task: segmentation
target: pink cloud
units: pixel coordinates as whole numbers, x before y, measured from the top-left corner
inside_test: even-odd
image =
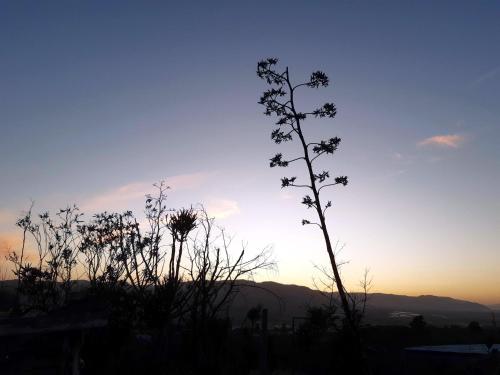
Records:
[[[452,148],[457,148],[465,142],[465,138],[463,135],[453,134],[448,135],[438,135],[424,139],[417,144],[420,146],[436,146]]]
[[[133,182],[107,191],[90,198],[81,205],[82,212],[92,212],[104,210],[121,210],[129,207],[130,203],[144,200],[145,195],[149,193],[154,193],[155,189],[152,182]],[[209,177],[209,173],[198,173],[172,176],[165,179],[165,184],[170,187],[170,191],[193,189],[199,187]]]
[[[226,218],[233,215],[238,214],[240,211],[238,203],[236,201],[227,199],[210,199],[206,206],[206,209],[210,217],[214,217],[220,219]]]

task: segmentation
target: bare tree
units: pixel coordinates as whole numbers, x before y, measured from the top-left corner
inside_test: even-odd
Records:
[[[275,268],[270,247],[265,248],[252,256],[246,257],[246,250],[244,246],[233,255],[231,249],[232,239],[223,228],[215,227],[215,220],[209,216],[205,210],[201,209],[199,214],[198,223],[201,229],[201,233],[193,239],[191,248],[189,252],[189,279],[194,291],[193,297],[192,310],[202,318],[212,319],[231,302],[241,283],[246,280],[251,280],[257,271],[270,270]]]
[[[356,327],[360,327],[365,316],[369,296],[368,294],[372,286],[373,279],[368,268],[366,268],[362,278],[359,283],[360,291],[356,292],[346,292],[352,311],[353,317]],[[328,302],[326,305],[329,309],[337,305],[335,295],[336,286],[335,283],[335,279],[330,270],[320,266],[315,266],[322,276],[317,279],[313,279],[313,283],[316,288]]]
[[[79,226],[78,230],[82,238],[80,249],[82,259],[81,263],[85,271],[86,276],[90,283],[92,288],[107,287],[114,288],[120,283],[124,283],[125,269],[121,255],[123,251],[122,246],[127,242],[126,239],[135,228],[135,223],[128,223],[132,213],[128,212],[122,214],[104,212],[94,215],[91,221],[83,225]]]
[[[8,250],[8,254],[5,258],[12,263],[12,270],[13,274],[17,277],[18,282],[16,291],[17,295],[19,293],[21,278],[21,273],[20,275],[21,268],[24,263],[27,235],[30,228],[29,222],[31,221],[32,211],[33,206],[35,202],[32,202],[29,209],[25,215],[16,222],[17,226],[22,229],[22,238],[21,249],[17,252],[13,251],[9,246]]]
[[[13,271],[18,279],[18,293],[24,294],[27,299],[26,310],[47,310],[62,305],[67,301],[73,282],[73,274],[77,261],[81,239],[76,229],[81,222],[81,214],[76,206],[60,209],[53,218],[46,212],[39,214],[37,220],[32,216],[32,205],[26,215],[17,221],[17,225],[23,230],[22,246],[19,252],[11,252],[8,257],[13,265]],[[26,249],[29,234],[37,253],[36,263],[30,263],[26,255]]]
[[[192,240],[188,251],[189,259],[187,263],[187,269],[189,277],[188,284],[192,291],[188,308],[190,321],[187,323],[192,327],[197,363],[200,371],[209,372],[213,361],[215,357],[208,354],[213,348],[206,338],[210,336],[209,328],[220,324],[220,319],[227,318],[227,311],[240,287],[245,281],[252,280],[254,275],[258,271],[275,269],[275,264],[271,258],[271,249],[267,247],[251,256],[247,257],[247,251],[244,246],[239,250],[233,253],[231,246],[232,238],[226,234],[225,230],[215,226],[215,222],[202,207],[198,215],[198,225],[200,230]]]

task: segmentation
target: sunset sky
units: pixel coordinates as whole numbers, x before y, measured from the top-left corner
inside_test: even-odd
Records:
[[[332,84],[324,90],[303,89],[296,101],[305,111],[330,100],[338,107],[338,116],[332,121],[306,122],[305,132],[311,141],[338,135],[343,139],[338,153],[324,164],[336,175],[349,175],[349,186],[330,190],[329,228],[334,239],[345,246],[339,257],[348,262],[341,269],[349,287],[355,290],[366,266],[373,277],[373,291],[414,295],[426,294],[443,295],[486,303],[500,303],[500,2],[490,1],[225,1],[174,2],[158,1],[0,1],[0,253],[20,245],[14,221],[35,200],[35,210],[53,210],[76,202],[88,214],[99,211],[131,209],[140,213],[144,194],[153,191],[152,184],[163,179],[170,185],[169,206],[182,207],[203,203],[236,238],[235,248],[244,242],[250,251],[272,244],[279,272],[259,274],[259,279],[312,286],[312,279],[319,276],[314,266],[328,263],[320,231],[300,225],[302,218],[314,218],[300,203],[302,191],[280,189],[280,178],[292,172],[269,168],[269,157],[294,148],[276,146],[270,139],[273,122],[256,103],[266,84],[255,76],[256,62],[265,57],[278,57],[296,81],[307,79],[311,71],[319,69],[329,74]]]

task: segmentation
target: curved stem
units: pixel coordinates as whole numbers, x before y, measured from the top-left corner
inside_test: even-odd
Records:
[[[290,96],[291,109],[296,122],[297,133],[298,133],[302,146],[311,184],[311,189],[313,193],[315,202],[315,206],[320,222],[320,226],[322,231],[334,276],[342,307],[348,323],[351,329],[356,332],[355,322],[344,286],[341,279],[337,263],[331,242],[328,230],[327,230],[325,217],[321,207],[319,194],[319,190],[316,185],[312,163],[315,158],[311,159],[309,153],[308,145],[305,139],[301,128],[300,117],[295,109],[294,98],[294,88],[291,84],[289,76],[288,68],[286,68],[285,77],[285,81],[289,88]]]

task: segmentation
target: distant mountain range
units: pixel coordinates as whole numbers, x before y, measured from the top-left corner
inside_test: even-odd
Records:
[[[500,312],[500,304],[487,306],[476,303],[445,297],[426,295],[416,297],[401,295],[377,293],[369,293],[368,298],[366,316],[366,322],[373,324],[407,324],[416,315],[424,315],[425,320],[435,325],[456,324],[467,324],[474,319],[484,325],[492,324],[493,310]],[[305,317],[309,306],[320,306],[325,304],[329,301],[320,291],[297,285],[287,285],[274,282],[264,282],[258,283],[245,281],[241,283],[240,291],[237,295],[231,307],[230,312],[234,325],[238,326],[243,323],[249,309],[258,305],[268,309],[269,320],[271,324],[291,324],[293,317]],[[0,282],[0,309],[5,306],[7,294],[13,291],[17,282],[13,280]],[[78,288],[85,288],[88,283],[79,281]]]
[[[488,305],[488,306],[491,310],[498,311],[500,312],[500,304],[491,304],[493,305]]]
[[[366,322],[376,324],[407,324],[414,315],[423,315],[428,322],[439,325],[450,324],[466,324],[475,319],[483,324],[491,324],[492,318],[492,309],[486,306],[477,303],[450,298],[425,295],[416,297],[400,295],[377,293],[368,294]],[[293,317],[305,317],[308,306],[320,306],[325,304],[329,301],[321,292],[303,286],[293,285],[286,285],[273,282],[251,283],[245,283],[233,304],[231,314],[236,319],[244,319],[248,310],[252,307],[260,304],[269,310],[269,319],[276,324],[290,322]]]

